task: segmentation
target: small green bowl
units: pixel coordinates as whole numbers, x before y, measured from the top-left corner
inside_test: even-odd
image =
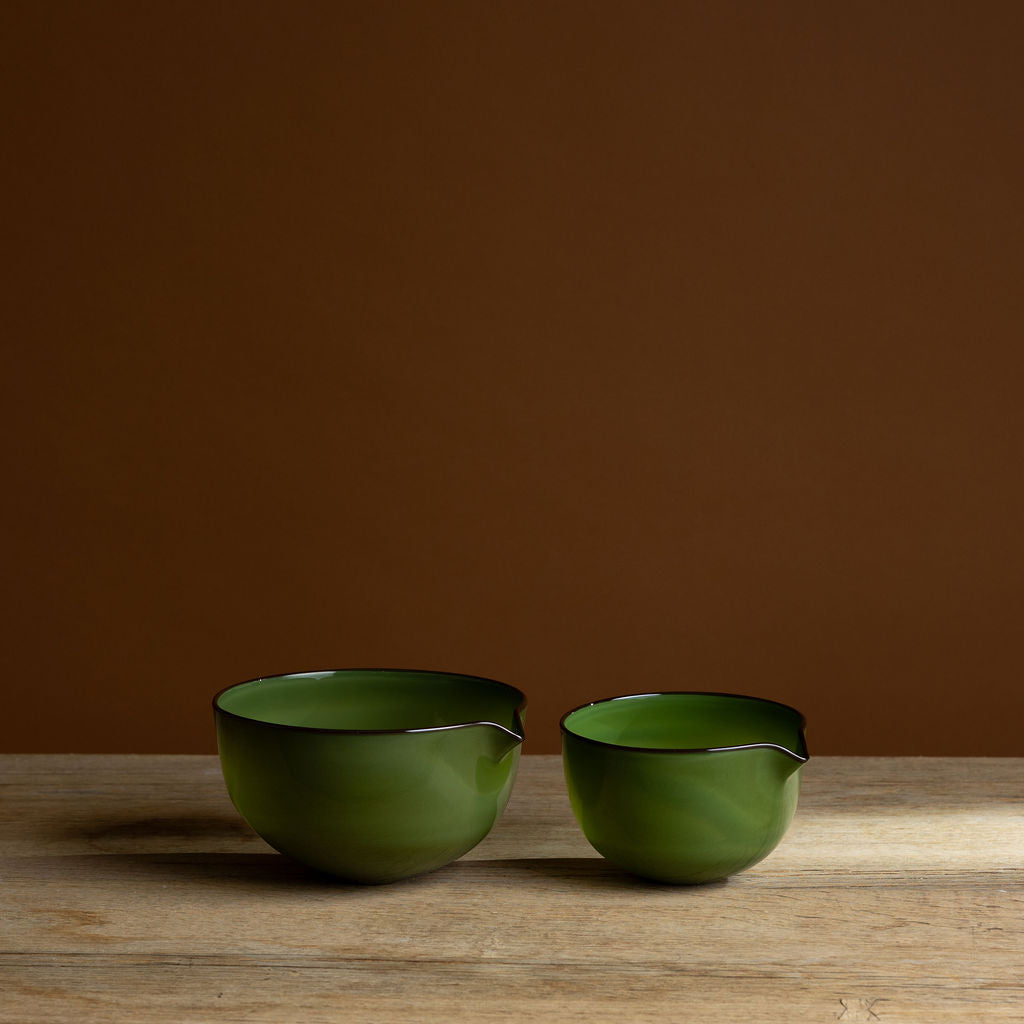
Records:
[[[221,764],[230,797],[245,820],[275,849],[320,871],[362,883],[390,882],[436,869],[462,856],[486,836],[509,800],[523,739],[524,694],[512,686],[480,677],[410,670],[350,669],[260,678],[225,688],[212,699]]]
[[[669,883],[701,883],[721,879],[752,866],[774,850],[790,824],[796,808],[802,766],[807,760],[803,716],[791,707],[763,699],[727,694],[691,692],[667,692],[621,696],[591,703],[568,712],[561,720],[563,763],[573,811],[589,842],[608,860],[634,874]]]

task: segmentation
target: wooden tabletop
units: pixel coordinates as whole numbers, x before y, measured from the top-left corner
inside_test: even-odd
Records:
[[[330,882],[274,853],[238,818],[226,795],[215,757],[2,755],[0,764],[0,1021],[22,1022],[361,1021],[457,1022],[545,1020],[598,1022],[879,1021],[1024,1021],[1024,759],[814,758],[805,770],[800,809],[788,835],[770,859],[725,883],[673,888],[620,874],[592,851],[571,817],[558,757],[525,757],[511,804],[492,834],[464,859],[433,874],[388,886],[364,887]]]

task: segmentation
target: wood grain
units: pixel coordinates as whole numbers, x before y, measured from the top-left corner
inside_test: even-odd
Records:
[[[808,765],[798,818],[780,848],[766,862],[724,883],[692,888],[655,885],[620,873],[592,851],[571,818],[557,757],[526,757],[512,802],[491,836],[461,861],[431,875],[389,886],[361,887],[330,881],[275,854],[242,823],[227,799],[215,758],[203,757],[0,755],[0,1021],[321,1021],[688,1020],[911,1021],[1024,1020],[1024,759],[817,758]]]

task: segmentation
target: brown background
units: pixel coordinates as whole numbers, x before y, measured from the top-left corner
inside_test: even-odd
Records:
[[[793,702],[808,714],[813,752],[1019,754],[1024,584],[1022,433],[1024,5],[1013,3],[156,3],[6,3],[2,7],[6,249],[3,353],[6,690],[0,744],[7,751],[212,751],[211,693],[230,682],[275,671],[373,664],[443,668],[504,678],[528,691],[532,752],[556,750],[558,714],[591,697],[656,688],[731,689]]]

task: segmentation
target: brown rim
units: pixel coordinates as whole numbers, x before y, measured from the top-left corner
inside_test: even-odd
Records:
[[[803,764],[809,760],[804,733],[806,722],[805,716],[795,708],[780,702],[764,698],[740,694],[712,691],[654,691],[649,692],[619,695],[591,701],[571,709],[561,716],[559,723],[560,732],[583,742],[605,748],[641,753],[684,754],[711,754],[754,749],[768,749],[775,750]],[[794,751],[779,744],[763,742],[716,747],[682,748],[645,747],[613,743],[587,737],[570,729],[566,723],[568,718],[575,713],[597,705],[651,696],[699,696],[722,697],[740,701],[755,702],[775,706],[796,715],[799,722],[798,731],[800,743],[800,751]]]
[[[525,694],[518,688],[507,683],[487,677],[468,674],[435,670],[379,667],[323,669],[265,675],[231,684],[218,691],[212,698],[212,707],[215,714],[268,727],[305,732],[345,735],[393,735],[449,731],[481,725],[488,725],[507,733],[521,741],[526,738],[522,715],[527,705]],[[223,708],[219,703],[222,696],[233,689],[259,682],[305,676],[352,674],[357,673],[391,673],[460,679],[486,683],[502,687],[518,695],[520,700],[514,712],[514,730],[493,722],[480,720],[443,726],[417,728],[369,730],[361,729],[347,729],[294,725],[269,721],[240,714]]]

